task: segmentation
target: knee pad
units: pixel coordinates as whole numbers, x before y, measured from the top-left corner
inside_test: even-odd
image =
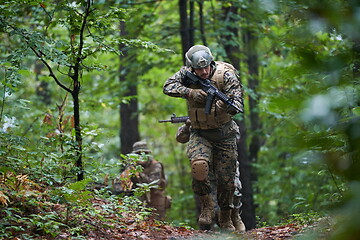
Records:
[[[196,159],[191,161],[191,166],[192,174],[193,178],[199,181],[201,181],[205,180],[208,175],[209,168],[208,163],[205,159]]]

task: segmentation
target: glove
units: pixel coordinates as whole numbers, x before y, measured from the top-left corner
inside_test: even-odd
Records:
[[[224,103],[223,101],[219,100],[215,103],[217,111],[224,111],[231,115],[235,115],[237,113],[235,109],[234,109],[230,106]]]
[[[188,134],[190,133],[191,121],[192,120],[188,119],[183,126],[178,129],[181,129],[181,132],[184,133],[188,133]]]
[[[217,111],[223,111],[227,112],[229,107],[222,101],[219,100],[215,102]]]
[[[197,103],[205,103],[207,95],[206,92],[205,92],[201,89],[191,89],[189,95],[188,94],[189,98],[190,98]]]
[[[190,128],[191,124],[191,120],[189,118],[185,123],[186,127],[189,128]]]

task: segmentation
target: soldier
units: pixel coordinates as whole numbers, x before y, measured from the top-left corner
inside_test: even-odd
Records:
[[[236,164],[235,185],[235,190],[233,200],[234,207],[231,212],[231,220],[237,232],[245,232],[246,228],[240,216],[241,212],[241,205],[242,207],[241,196],[242,196],[241,191],[242,187],[240,179],[239,163],[237,160]],[[189,141],[190,137],[190,133],[191,121],[187,119],[186,123],[179,127],[176,136],[176,140],[181,143],[185,143]],[[212,192],[211,197],[212,195],[212,199],[216,204],[216,194],[217,190],[215,184],[216,186],[216,179],[214,175],[214,170],[209,167],[209,179],[211,184]],[[200,226],[201,229],[207,230],[211,229],[211,226]],[[240,133],[238,129],[238,136],[237,140],[241,139],[240,138]],[[215,204],[215,209],[218,210],[218,206],[219,205]],[[215,218],[213,222],[219,222]]]
[[[184,66],[164,83],[163,92],[172,97],[178,97],[187,99],[188,113],[191,121],[190,138],[187,148],[187,154],[191,165],[193,180],[192,186],[194,193],[200,197],[201,212],[198,221],[200,225],[210,225],[215,214],[213,201],[211,199],[211,184],[208,175],[209,167],[213,168],[216,179],[217,195],[217,201],[220,209],[219,216],[219,225],[222,230],[234,231],[235,228],[231,220],[231,212],[234,207],[233,203],[233,199],[235,188],[234,179],[235,179],[237,155],[236,132],[236,124],[231,117],[239,112],[218,99],[213,102],[211,106],[211,111],[209,114],[205,113],[205,106],[207,94],[202,90],[200,86],[192,84],[186,77],[186,72],[189,71],[203,79],[208,79],[222,92],[232,99],[233,104],[239,109],[243,110],[243,92],[237,71],[232,65],[224,62],[215,62],[209,48],[201,45],[195,45],[189,49],[185,55],[186,61],[186,66]]]
[[[150,189],[150,192],[142,196],[141,200],[146,202],[148,206],[154,208],[156,213],[155,218],[162,220],[165,218],[166,209],[170,208],[171,199],[169,196],[165,196],[165,190],[167,183],[164,172],[163,164],[153,158],[151,154],[151,150],[147,146],[146,142],[142,141],[133,143],[133,154],[141,155],[141,157],[146,159],[143,161],[139,161],[138,164],[143,167],[143,171],[140,172],[134,176],[131,177],[131,182],[127,181],[126,180],[130,174],[130,169],[134,167],[129,165],[121,175],[122,183],[122,188],[126,191],[133,189],[138,184],[146,183],[150,183],[156,181],[158,187]]]

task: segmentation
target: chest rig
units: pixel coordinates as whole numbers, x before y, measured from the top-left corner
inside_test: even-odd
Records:
[[[213,129],[218,128],[225,123],[229,122],[231,120],[231,116],[226,111],[218,109],[215,104],[216,100],[212,105],[210,114],[205,114],[205,102],[200,104],[193,101],[189,99],[188,102],[188,113],[191,123],[192,128],[197,129]],[[224,62],[216,61],[216,68],[210,80],[212,84],[216,86],[220,91],[224,92],[224,73],[228,71],[233,71],[235,68],[230,64]],[[201,87],[195,85],[191,85],[190,88],[196,89]]]

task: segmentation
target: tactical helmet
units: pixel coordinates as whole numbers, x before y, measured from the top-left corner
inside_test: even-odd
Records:
[[[213,57],[209,48],[205,46],[201,45],[194,45],[187,51],[185,55],[186,61],[186,66],[195,68],[195,69],[199,68],[203,68],[209,66],[213,60]]]
[[[148,147],[147,148],[147,143],[144,141],[138,141],[133,144],[133,153],[137,154],[141,154],[142,152],[147,153],[151,153],[151,149],[150,151]]]

